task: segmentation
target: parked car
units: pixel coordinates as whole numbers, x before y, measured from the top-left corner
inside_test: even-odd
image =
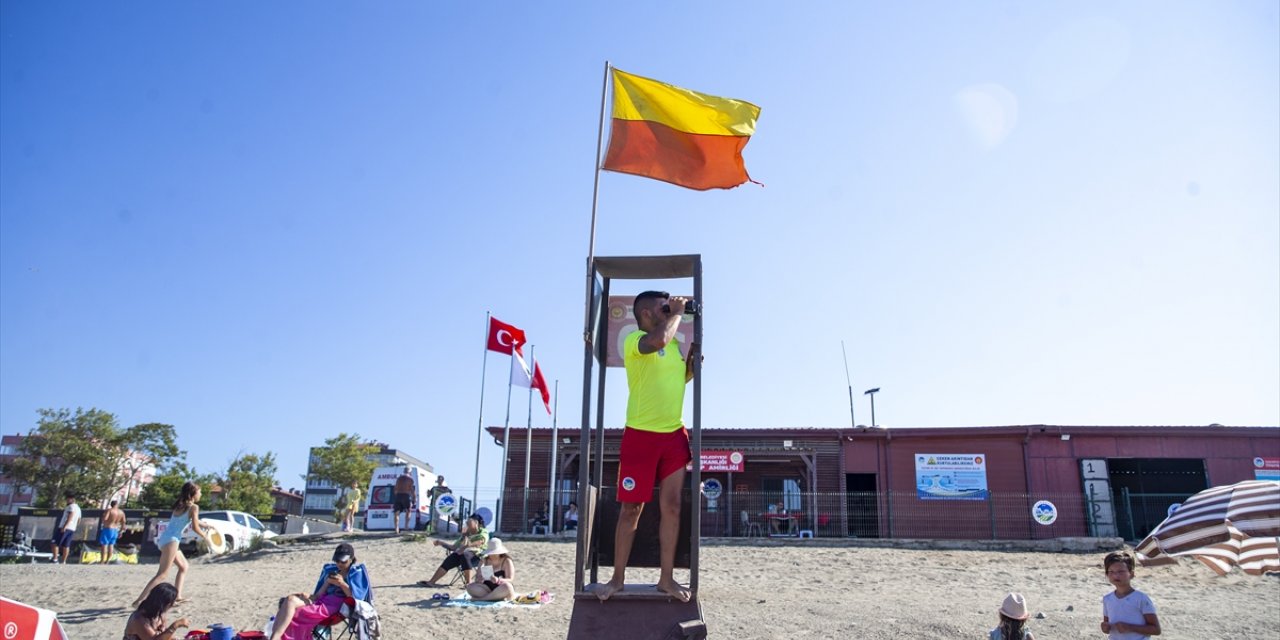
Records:
[[[222,534],[227,550],[232,551],[247,549],[259,538],[271,539],[279,535],[263,525],[255,516],[241,511],[217,510],[213,511],[201,511],[199,517],[202,523]],[[203,540],[190,528],[184,533],[181,543],[184,551],[205,551]]]

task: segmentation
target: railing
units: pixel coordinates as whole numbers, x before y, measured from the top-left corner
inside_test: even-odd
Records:
[[[705,494],[699,498],[703,537],[761,536],[835,538],[898,538],[1028,540],[1089,535],[1086,500],[1082,494],[1044,494],[992,493],[980,499],[924,499],[916,492],[824,492],[820,493],[724,492],[713,499]],[[501,533],[534,533],[534,526],[553,534],[563,531],[563,505],[546,512],[552,493],[546,489],[529,489],[526,509],[524,489],[514,489],[494,497],[500,517],[497,530]],[[555,502],[560,505],[577,498],[574,492],[558,492]],[[770,506],[780,502],[786,513],[770,513]],[[1032,509],[1043,500],[1051,504],[1039,510],[1039,519]]]

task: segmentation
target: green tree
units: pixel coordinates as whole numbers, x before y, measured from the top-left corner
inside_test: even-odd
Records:
[[[12,478],[18,485],[35,489],[37,506],[51,507],[67,492],[84,495],[87,508],[95,506],[136,479],[148,465],[162,466],[186,456],[177,446],[174,426],[152,423],[121,430],[114,415],[98,409],[64,409],[38,409],[39,421],[18,446],[17,454],[11,462],[0,464],[0,472]]]
[[[210,474],[200,474],[181,460],[171,463],[155,475],[154,480],[144,488],[140,501],[144,508],[160,511],[167,511],[176,503],[184,483],[188,481],[195,481],[204,489],[199,505],[203,509],[211,508],[213,496],[209,488],[217,484],[216,478]]]
[[[326,439],[324,447],[316,448],[312,453],[309,476],[305,479],[312,481],[327,481],[342,489],[349,488],[354,481],[359,486],[367,485],[378,463],[369,457],[381,452],[381,447],[375,443],[362,441],[358,434],[341,433],[335,437]]]
[[[174,461],[185,466],[181,461],[185,458],[186,452],[177,447],[175,430],[172,425],[157,423],[147,423],[134,426],[124,431],[122,435],[124,443],[132,455],[125,456],[120,466],[116,491],[123,489],[139,479],[143,471],[149,466],[159,467]]]
[[[274,453],[268,452],[263,455],[242,453],[230,463],[225,474],[218,482],[222,490],[222,497],[213,504],[218,508],[238,510],[256,514],[267,514],[272,512],[274,501],[270,492],[276,485],[275,474],[277,470]]]

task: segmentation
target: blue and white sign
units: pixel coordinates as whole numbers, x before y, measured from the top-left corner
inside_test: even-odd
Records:
[[[923,500],[985,500],[989,497],[985,465],[985,454],[924,454],[915,454],[917,497]]]
[[[457,507],[457,502],[452,494],[440,494],[436,500],[435,507],[437,514],[446,518],[450,517],[455,511]]]
[[[1042,500],[1035,503],[1032,508],[1032,514],[1033,518],[1037,523],[1047,526],[1053,524],[1056,520],[1058,516],[1058,511],[1055,505],[1051,502],[1047,500]]]
[[[723,490],[723,486],[720,481],[714,478],[712,478],[703,482],[703,492],[709,500],[717,500],[722,494]]]

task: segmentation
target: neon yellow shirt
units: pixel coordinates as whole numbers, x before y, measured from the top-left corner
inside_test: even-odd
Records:
[[[661,350],[648,354],[640,354],[639,342],[645,331],[634,331],[625,338],[623,352],[629,390],[626,418],[626,426],[645,431],[664,433],[677,431],[683,426],[682,415],[686,365],[677,340],[673,339]]]

